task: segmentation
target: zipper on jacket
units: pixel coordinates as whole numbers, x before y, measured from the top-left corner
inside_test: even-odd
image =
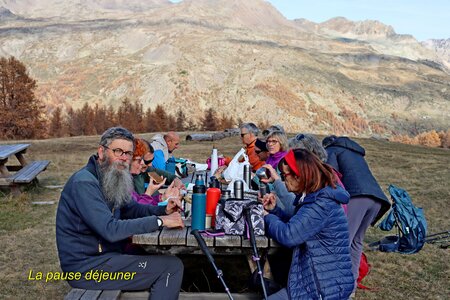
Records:
[[[100,241],[98,244],[98,252],[100,253],[104,252],[103,251]]]
[[[291,299],[290,295],[289,278],[291,277],[291,273],[292,267],[294,261],[294,257],[296,257],[296,251],[298,255],[299,250],[297,249],[296,248],[293,252],[291,260],[291,265],[289,269],[288,276],[287,284],[286,288],[288,296],[288,299]]]
[[[168,272],[166,279],[166,287],[168,287],[168,284],[169,278],[171,274],[169,273]]]
[[[319,295],[319,299],[322,299],[322,294],[319,281],[317,277],[317,275],[312,258],[310,255],[309,258],[311,266],[313,273],[314,282],[318,293]]]

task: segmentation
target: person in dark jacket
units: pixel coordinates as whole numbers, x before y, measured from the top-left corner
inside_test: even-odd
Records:
[[[180,204],[179,199],[171,199],[166,207],[142,205],[132,200],[133,181],[130,172],[130,165],[133,154],[133,136],[128,130],[115,126],[105,131],[101,138],[97,155],[91,156],[86,166],[70,177],[61,194],[56,217],[56,239],[61,268],[65,272],[74,272],[82,274],[78,279],[69,281],[70,286],[77,288],[100,290],[150,290],[150,299],[178,299],[183,273],[183,265],[177,257],[171,256],[129,255],[122,254],[129,236],[155,231],[162,226],[173,227],[184,226],[179,213]]]
[[[319,157],[304,149],[289,150],[285,157],[280,161],[279,168],[289,191],[294,192],[297,196],[294,203],[296,207],[295,214],[290,217],[285,214],[283,210],[276,206],[276,197],[272,193],[264,196],[263,203],[267,212],[264,218],[266,223],[266,231],[269,236],[285,247],[293,249],[292,261],[288,277],[287,287],[270,296],[269,299],[348,299],[353,290],[354,280],[351,268],[351,263],[347,221],[341,204],[349,202],[349,194],[340,186],[336,184],[335,174],[330,166],[320,161]]]
[[[336,169],[342,176],[341,180],[351,197],[347,209],[350,238],[351,244],[352,266],[353,274],[357,280],[361,255],[363,248],[363,242],[367,228],[371,225],[373,226],[384,214],[390,207],[390,203],[377,182],[370,169],[365,159],[365,150],[357,143],[347,137],[343,137],[329,136],[324,139],[322,143],[328,154],[328,158],[327,163]]]

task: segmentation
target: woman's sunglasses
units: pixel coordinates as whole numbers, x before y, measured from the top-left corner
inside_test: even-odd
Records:
[[[154,158],[153,158],[149,160],[147,160],[143,159],[145,165],[148,165],[153,162]]]

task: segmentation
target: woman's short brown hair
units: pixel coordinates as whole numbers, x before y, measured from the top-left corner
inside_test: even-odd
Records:
[[[332,167],[327,164],[322,162],[316,155],[305,149],[293,149],[295,159],[296,167],[298,171],[298,176],[294,177],[299,181],[301,190],[298,192],[305,192],[306,194],[315,192],[327,186],[330,186],[336,189],[336,179]],[[285,159],[281,159],[279,166],[280,171],[283,164],[288,166],[291,171],[293,171]]]

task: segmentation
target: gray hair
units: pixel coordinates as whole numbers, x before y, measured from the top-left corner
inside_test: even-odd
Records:
[[[244,123],[240,125],[240,129],[244,129],[243,128],[247,129],[249,133],[251,133],[256,136],[258,136],[259,132],[259,130],[257,126],[253,123]]]
[[[285,134],[285,132],[284,128],[280,125],[273,125],[266,129],[262,132],[263,136],[267,137],[272,134],[272,133],[277,131],[282,133]]]
[[[130,165],[125,162],[117,161],[112,163],[107,159],[100,163],[100,167],[102,176],[100,178],[102,186],[103,191],[107,202],[111,203],[115,208],[119,208],[132,201],[132,193],[134,189],[134,185],[132,176],[130,172]],[[117,169],[116,166],[121,165],[125,167],[124,169]]]
[[[280,131],[273,131],[267,136],[266,143],[269,138],[275,138],[280,144],[280,151],[285,151],[289,150],[287,137],[285,133]]]
[[[322,162],[326,162],[328,157],[328,155],[325,149],[321,144],[320,142],[314,135],[310,134],[305,134],[299,133],[294,137],[290,139],[289,140],[289,148],[294,149],[300,148],[301,149],[305,149],[311,152],[317,156],[319,157],[319,158]]]
[[[102,146],[109,146],[112,142],[112,141],[116,139],[120,139],[127,140],[132,142],[134,148],[134,137],[132,133],[126,129],[121,127],[111,127],[106,130],[102,135],[99,144]]]

